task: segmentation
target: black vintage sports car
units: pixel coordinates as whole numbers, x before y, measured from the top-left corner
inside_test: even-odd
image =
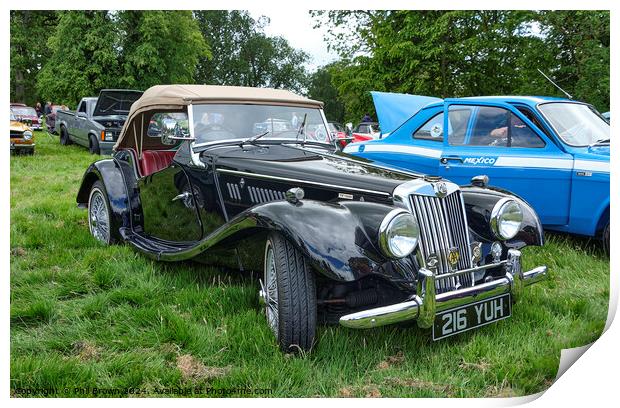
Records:
[[[486,176],[472,179],[472,185],[460,187],[440,178],[389,170],[339,152],[330,138],[321,103],[281,90],[215,86],[175,85],[151,87],[132,107],[112,157],[95,162],[87,169],[77,196],[78,205],[87,209],[91,234],[106,245],[125,240],[143,253],[162,261],[198,260],[241,270],[261,271],[259,297],[265,308],[267,320],[283,351],[310,349],[314,341],[316,322],[337,322],[350,328],[365,328],[413,320],[422,328],[431,328],[435,340],[510,317],[512,305],[525,287],[546,277],[546,266],[522,272],[520,249],[527,245],[543,245],[543,231],[537,216],[527,203],[505,191],[489,188]]]

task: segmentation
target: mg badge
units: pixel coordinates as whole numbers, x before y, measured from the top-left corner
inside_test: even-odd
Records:
[[[448,261],[450,265],[450,266],[454,268],[457,264],[460,256],[458,248],[454,247],[453,247],[449,249],[448,257]]]
[[[446,196],[448,191],[447,186],[444,182],[440,182],[435,184],[435,188],[436,194],[438,197],[444,197]]]
[[[245,185],[245,181],[244,178],[241,178],[239,182],[239,184],[241,188],[242,189],[243,189]]]

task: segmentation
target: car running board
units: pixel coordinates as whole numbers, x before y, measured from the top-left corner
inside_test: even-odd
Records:
[[[163,257],[166,258],[168,256],[177,254],[186,250],[196,243],[177,243],[166,241],[151,237],[147,237],[139,233],[134,232],[130,228],[124,227],[119,229],[119,231],[123,239],[128,242],[139,250],[159,260]]]

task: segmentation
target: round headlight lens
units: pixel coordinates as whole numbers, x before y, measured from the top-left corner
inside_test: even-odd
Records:
[[[394,210],[387,215],[381,224],[379,232],[379,241],[382,252],[387,256],[391,258],[402,258],[407,256],[413,252],[418,243],[420,232],[418,224],[415,218],[409,213],[403,210]]]
[[[32,137],[32,132],[28,131],[25,131],[23,134],[24,139],[26,140],[30,140]]]
[[[523,215],[521,207],[514,199],[504,198],[498,202],[492,210],[491,219],[491,226],[494,233],[499,239],[506,240],[513,238],[519,231],[521,227],[523,219]]]

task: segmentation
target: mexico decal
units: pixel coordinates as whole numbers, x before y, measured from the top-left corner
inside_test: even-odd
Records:
[[[463,159],[463,163],[465,164],[476,165],[487,165],[491,166],[494,165],[497,160],[497,157],[483,156],[478,156],[474,157],[467,157]]]

